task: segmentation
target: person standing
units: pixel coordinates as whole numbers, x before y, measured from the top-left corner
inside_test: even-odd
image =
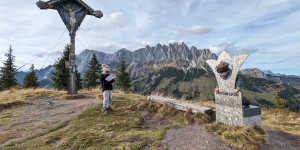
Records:
[[[110,69],[108,65],[102,64],[101,84],[102,85],[103,97],[103,107],[102,111],[105,113],[111,112],[113,111],[111,107],[112,103],[112,89],[113,91],[112,83],[115,81],[116,77],[113,73],[112,75]]]

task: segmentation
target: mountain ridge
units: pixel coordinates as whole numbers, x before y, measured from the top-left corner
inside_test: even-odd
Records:
[[[159,43],[155,46],[150,46],[148,45],[143,48],[138,49],[134,51],[126,50],[128,49],[123,48],[117,51],[113,54],[107,54],[103,52],[95,50],[90,50],[86,49],[81,52],[77,57],[75,63],[79,72],[83,75],[86,68],[87,64],[91,59],[93,54],[95,54],[100,64],[104,63],[108,65],[115,71],[119,65],[122,58],[126,61],[126,66],[132,77],[140,75],[144,75],[150,71],[151,72],[165,66],[171,66],[178,67],[185,70],[196,67],[205,69],[205,60],[210,59],[217,59],[217,54],[211,53],[209,49],[198,49],[193,45],[190,49],[183,41],[181,44],[175,43],[169,43],[169,45],[163,45]],[[51,80],[52,74],[55,70],[54,65],[50,65],[45,68],[36,71],[39,81],[47,80]],[[18,83],[22,83],[26,72],[19,72],[17,76]]]
[[[118,67],[121,59],[123,58],[126,62],[127,71],[130,72],[131,77],[134,77],[144,75],[148,73],[154,72],[164,67],[172,67],[184,70],[185,73],[192,68],[196,68],[205,70],[210,69],[206,64],[205,60],[212,59],[216,59],[219,57],[208,49],[199,49],[194,46],[188,47],[183,41],[181,44],[177,43],[170,43],[167,45],[158,43],[154,46],[147,45],[143,48],[140,48],[134,51],[131,51],[125,48],[119,50],[112,54],[108,54],[100,51],[94,50],[85,49],[77,56],[75,64],[78,66],[77,68],[80,73],[82,78],[88,62],[89,62],[93,54],[95,54],[100,64],[104,63],[108,65],[116,72],[116,67]],[[243,74],[248,75],[254,77],[261,78],[289,85],[295,87],[300,87],[300,77],[296,76],[287,75],[279,74],[275,74],[270,71],[262,71],[256,68],[250,68],[239,71]],[[50,65],[45,68],[36,71],[39,81],[43,86],[52,82],[51,80],[52,74],[55,70],[54,65]],[[22,83],[24,78],[26,74],[25,72],[19,72],[17,76],[18,83]]]
[[[240,70],[241,74],[248,75],[252,77],[261,78],[268,80],[277,82],[285,84],[293,87],[298,88],[300,87],[300,77],[292,75],[287,75],[276,73],[276,74],[268,70],[267,71],[263,71],[257,68],[247,68],[247,69]]]

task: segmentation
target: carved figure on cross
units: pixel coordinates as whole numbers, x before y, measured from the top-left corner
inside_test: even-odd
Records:
[[[77,13],[82,10],[82,7],[79,9],[75,11],[72,10],[76,7],[74,6],[72,9],[69,4],[67,9],[64,5],[61,5],[61,7],[67,11],[68,13],[69,11],[70,17],[70,21],[71,31],[70,31],[72,35],[75,28],[76,22],[77,21],[76,18],[76,13]]]

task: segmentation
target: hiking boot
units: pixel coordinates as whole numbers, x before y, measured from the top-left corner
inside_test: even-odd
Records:
[[[102,110],[103,113],[107,114],[108,113],[107,108],[104,107]]]
[[[113,110],[110,106],[105,110],[112,112],[113,112]]]

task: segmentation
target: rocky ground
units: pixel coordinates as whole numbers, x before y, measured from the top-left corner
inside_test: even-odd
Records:
[[[203,125],[187,125],[180,128],[171,129],[166,132],[163,141],[167,146],[169,150],[237,150],[238,148],[233,147],[227,144],[219,137],[213,134],[208,132],[205,130]]]
[[[30,136],[34,135],[34,134],[43,132],[50,128],[58,125],[67,120],[72,119],[70,118],[79,114],[84,110],[89,107],[96,105],[102,101],[92,98],[88,98],[76,100],[62,100],[61,98],[45,97],[44,98],[32,100],[27,100],[33,104],[15,108],[13,108],[6,110],[0,112],[0,132],[2,137],[1,140],[0,147],[13,141],[18,141]]]

